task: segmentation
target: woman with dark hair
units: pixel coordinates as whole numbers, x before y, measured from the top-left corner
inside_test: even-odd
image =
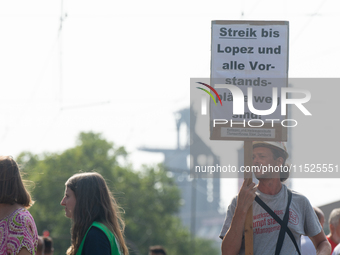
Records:
[[[65,213],[67,217],[72,219],[71,236],[71,245],[67,251],[67,255],[91,255],[95,254],[108,255],[128,255],[128,250],[125,244],[124,237],[124,229],[125,225],[120,215],[119,208],[104,179],[99,173],[92,172],[90,173],[82,173],[73,175],[65,184],[66,188],[64,197],[61,202],[61,206],[65,206]]]
[[[38,237],[36,226],[33,218],[27,210],[33,203],[31,199],[30,195],[24,186],[17,163],[10,156],[0,156],[0,254],[23,255],[35,255],[37,251]]]

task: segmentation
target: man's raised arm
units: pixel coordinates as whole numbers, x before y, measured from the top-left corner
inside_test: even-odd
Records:
[[[237,255],[239,252],[241,247],[245,221],[246,219],[246,215],[256,196],[255,192],[257,188],[254,183],[247,184],[248,180],[245,180],[242,186],[238,195],[236,208],[232,220],[231,224],[226,234],[223,239],[222,244],[222,255]]]

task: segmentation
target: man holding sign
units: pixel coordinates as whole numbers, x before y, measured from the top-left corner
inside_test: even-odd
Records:
[[[288,154],[283,143],[279,142],[265,142],[259,141],[253,143],[253,167],[255,176],[259,181],[258,185],[244,181],[238,195],[232,201],[228,208],[226,219],[220,235],[222,239],[222,255],[234,254],[245,254],[244,235],[244,228],[247,212],[251,205],[253,205],[253,239],[254,255],[278,254],[283,255],[294,255],[300,254],[300,235],[308,235],[313,242],[319,255],[330,255],[331,248],[309,201],[306,197],[294,191],[289,190],[282,182],[288,178],[289,174],[288,170],[284,167]]]

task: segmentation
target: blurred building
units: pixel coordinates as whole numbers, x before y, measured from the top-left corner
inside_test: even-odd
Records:
[[[176,118],[177,136],[177,148],[171,149],[150,148],[146,147],[139,149],[144,151],[164,154],[164,165],[169,172],[171,172],[181,192],[182,198],[182,206],[180,210],[179,215],[184,225],[188,227],[196,236],[212,239],[218,242],[218,238],[224,219],[225,215],[219,213],[220,203],[220,183],[219,174],[211,175],[214,178],[191,178],[190,174],[189,163],[191,160],[191,165],[214,165],[219,163],[219,159],[195,132],[190,132],[190,118],[194,123],[196,120],[194,114],[190,114],[190,109],[188,108],[180,111],[175,114]],[[190,151],[190,146],[195,149]]]

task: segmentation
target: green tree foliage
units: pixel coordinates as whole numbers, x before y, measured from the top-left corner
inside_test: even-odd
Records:
[[[90,133],[80,133],[76,146],[61,153],[46,153],[40,156],[27,152],[21,153],[17,160],[24,170],[25,174],[24,178],[34,184],[31,193],[35,202],[30,211],[36,222],[39,234],[42,235],[44,230],[48,230],[54,241],[55,255],[65,254],[66,249],[70,244],[70,220],[65,217],[65,212],[60,204],[64,192],[66,180],[75,173],[91,171],[95,171],[103,175],[118,202],[125,212],[123,216],[126,224],[125,235],[131,254],[148,254],[148,246],[153,245],[163,245],[167,250],[169,254],[210,254],[208,255],[219,254],[218,250],[213,246],[211,241],[196,238],[192,242],[189,232],[181,224],[179,219],[174,215],[179,211],[180,191],[176,186],[173,179],[168,177],[166,172],[161,165],[153,167],[145,167],[140,171],[134,171],[125,161],[127,154],[123,147],[116,148],[112,142],[108,142],[100,134]],[[195,246],[195,253],[191,251]]]

